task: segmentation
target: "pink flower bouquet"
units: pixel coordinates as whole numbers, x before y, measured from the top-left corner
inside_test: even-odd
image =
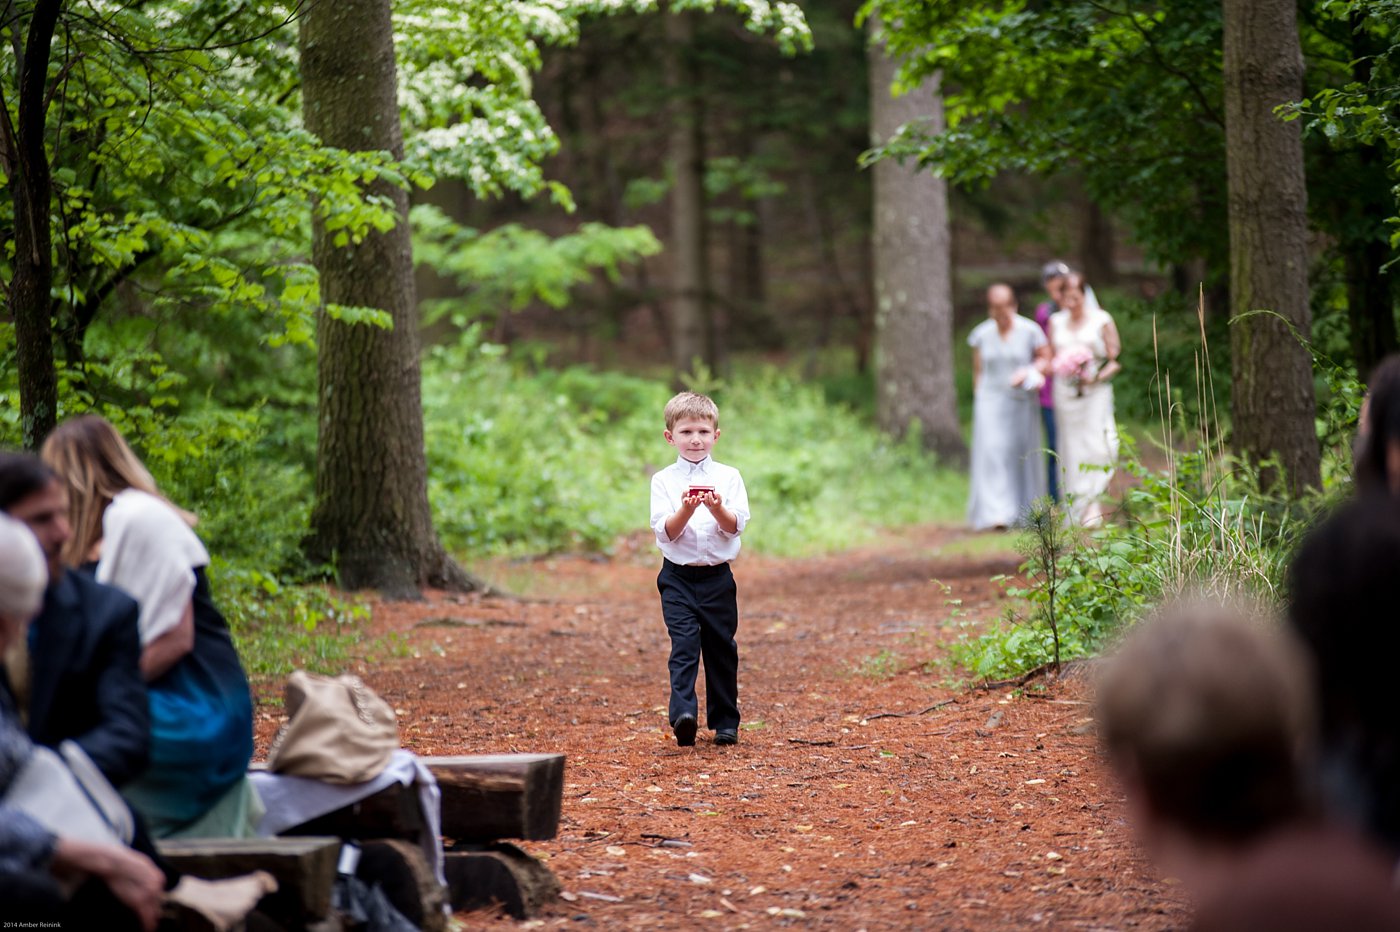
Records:
[[[1052,362],[1052,369],[1055,376],[1066,381],[1075,386],[1077,395],[1082,396],[1084,383],[1093,379],[1097,372],[1097,366],[1092,353],[1084,347],[1075,347],[1056,354]]]

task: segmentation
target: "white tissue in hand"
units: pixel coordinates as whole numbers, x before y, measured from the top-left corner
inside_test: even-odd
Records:
[[[1038,391],[1045,383],[1045,377],[1033,366],[1020,367],[1012,374],[1011,383],[1014,387],[1018,387],[1028,391]]]

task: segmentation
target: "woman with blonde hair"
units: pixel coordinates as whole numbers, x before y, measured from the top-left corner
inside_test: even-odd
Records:
[[[152,734],[151,763],[147,772],[122,790],[157,836],[248,836],[262,813],[245,775],[253,751],[251,694],[226,623],[213,602],[207,577],[208,553],[191,528],[195,518],[162,496],[150,474],[114,426],[97,415],[85,415],[60,424],[44,443],[40,456],[68,485],[73,534],[64,551],[64,561],[77,568],[95,565],[96,579],[126,591],[140,604],[141,667],[150,691]]]

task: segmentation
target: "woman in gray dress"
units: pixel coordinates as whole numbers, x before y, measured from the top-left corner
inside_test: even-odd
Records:
[[[987,292],[989,319],[975,327],[968,338],[973,357],[974,401],[973,434],[968,522],[974,529],[1005,528],[1021,521],[1035,499],[1046,494],[1046,474],[1043,459],[1038,397],[1049,362],[1049,347],[1042,329],[1033,322],[1018,315],[1015,294],[1009,285],[995,284]]]

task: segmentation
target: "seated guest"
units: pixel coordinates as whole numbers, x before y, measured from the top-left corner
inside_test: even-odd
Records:
[[[122,845],[91,842],[52,833],[24,811],[0,801],[0,912],[10,925],[47,925],[77,929],[154,929],[161,911],[165,876],[150,859]],[[0,652],[25,638],[25,624],[39,607],[47,578],[44,556],[33,535],[19,522],[0,514]],[[7,697],[0,693],[0,799],[8,791],[33,753],[33,746],[20,726]],[[71,896],[64,892],[77,886]]]
[[[1107,662],[1099,685],[1098,720],[1107,753],[1125,788],[1136,831],[1158,866],[1181,879],[1197,903],[1196,932],[1294,932],[1345,929],[1356,932],[1400,929],[1400,895],[1391,888],[1391,862],[1358,835],[1319,820],[1309,802],[1301,765],[1309,744],[1313,709],[1305,659],[1298,645],[1270,620],[1252,619],[1217,605],[1173,606],[1134,630],[1121,650]]]
[[[60,424],[47,439],[40,455],[68,485],[73,535],[63,548],[63,559],[70,567],[96,562],[96,578],[132,594],[140,606],[141,669],[149,688],[152,735],[151,762],[146,772],[123,791],[156,836],[231,837],[252,834],[262,811],[245,775],[253,750],[251,693],[226,623],[213,602],[205,570],[210,558],[190,526],[195,517],[176,508],[158,492],[152,477],[113,426],[102,418],[90,414]]]
[[[112,784],[119,788],[146,769],[151,742],[147,690],[139,668],[138,606],[129,596],[63,566],[60,552],[70,537],[67,486],[34,455],[0,453],[0,509],[26,524],[39,541],[48,563],[48,583],[39,615],[30,627],[28,637],[17,642],[9,655],[10,688],[32,740],[52,748],[68,738],[77,742]]]
[[[1394,623],[1393,585],[1400,576],[1400,503],[1387,492],[1373,490],[1348,503],[1313,529],[1299,549],[1290,570],[1289,621],[1309,652],[1319,697],[1320,732],[1318,778],[1325,804],[1335,816],[1364,831],[1400,860],[1400,724],[1393,708],[1391,659],[1400,647],[1400,631]]]

